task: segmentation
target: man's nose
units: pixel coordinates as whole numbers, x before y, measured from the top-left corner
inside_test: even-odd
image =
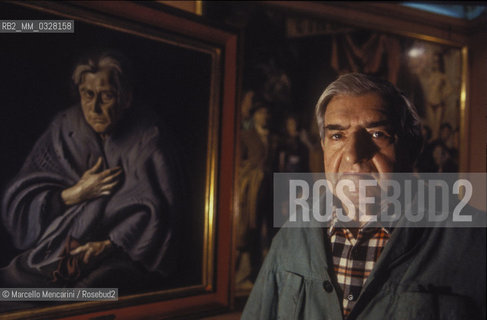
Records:
[[[359,130],[350,135],[344,147],[344,152],[343,157],[345,161],[352,165],[361,163],[370,160],[374,155],[377,151],[377,147],[371,138],[368,132],[364,128],[363,130]]]

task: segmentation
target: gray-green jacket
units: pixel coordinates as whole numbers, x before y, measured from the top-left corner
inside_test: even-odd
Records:
[[[483,228],[471,229],[416,229],[398,228],[393,231],[391,238],[366,282],[355,306],[348,319],[368,319],[372,320],[389,319],[407,320],[440,319],[485,319],[486,313],[486,232]],[[336,291],[337,285],[328,272],[329,267],[333,271],[333,264],[328,262],[330,252],[325,236],[326,229],[318,228],[282,228],[276,236],[243,312],[242,320],[285,319],[335,320],[342,319],[341,300]]]

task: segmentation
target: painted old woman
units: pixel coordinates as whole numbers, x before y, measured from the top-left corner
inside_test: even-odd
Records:
[[[85,58],[75,67],[72,78],[80,103],[60,113],[36,143],[20,171],[4,193],[1,212],[3,224],[9,232],[15,246],[23,252],[6,267],[0,270],[0,285],[6,287],[55,287],[66,286],[89,287],[127,287],[144,284],[149,276],[163,278],[174,268],[173,244],[176,221],[176,199],[175,178],[170,166],[162,134],[153,117],[143,114],[140,109],[132,106],[132,92],[127,61],[120,54],[104,52]]]

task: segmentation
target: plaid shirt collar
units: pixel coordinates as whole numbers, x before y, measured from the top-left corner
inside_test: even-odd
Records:
[[[381,224],[380,222],[367,222],[365,225],[360,228],[359,229],[359,233],[363,233],[366,229],[374,230],[381,229],[389,235],[392,233],[393,229],[392,224],[388,225]],[[338,219],[336,212],[337,206],[333,205],[332,209],[333,211],[332,216],[332,220],[330,221],[330,225],[328,228],[327,233],[329,237],[336,233],[337,228],[345,228],[349,229]],[[370,225],[374,224],[374,226]]]

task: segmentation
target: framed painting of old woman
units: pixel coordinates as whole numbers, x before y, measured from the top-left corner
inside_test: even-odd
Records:
[[[0,269],[0,287],[10,290],[25,288],[112,288],[117,290],[119,298],[106,301],[0,301],[0,313],[11,318],[38,318],[66,316],[83,313],[151,312],[157,314],[177,314],[185,312],[181,300],[195,308],[229,305],[228,268],[221,268],[230,262],[230,226],[232,190],[235,59],[236,36],[230,32],[209,28],[175,10],[160,5],[119,2],[61,4],[44,2],[26,4],[1,3],[1,19],[52,21],[56,19],[74,23],[73,33],[0,34],[3,48],[0,53],[2,86],[0,90],[2,135],[1,175],[1,221],[2,253]],[[149,309],[139,306],[150,302],[153,307]]]

